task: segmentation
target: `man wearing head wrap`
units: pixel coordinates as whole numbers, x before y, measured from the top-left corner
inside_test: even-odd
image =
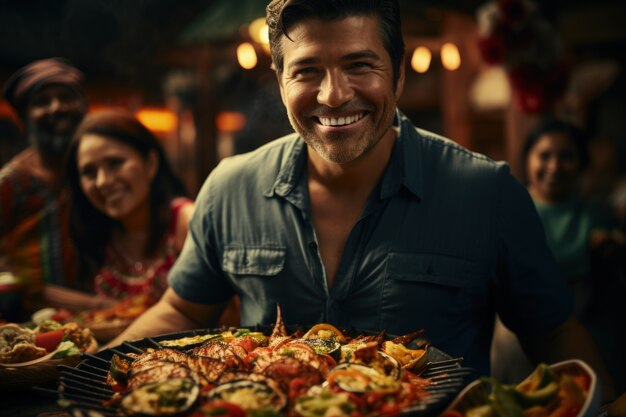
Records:
[[[4,267],[9,269],[23,284],[31,308],[37,305],[45,284],[72,285],[76,277],[75,255],[69,237],[67,222],[67,192],[63,178],[64,168],[64,155],[76,127],[86,112],[87,106],[82,84],[83,74],[63,59],[51,58],[32,62],[19,70],[9,78],[4,87],[4,98],[15,108],[23,124],[29,147],[17,155],[0,170],[0,257],[4,257]]]

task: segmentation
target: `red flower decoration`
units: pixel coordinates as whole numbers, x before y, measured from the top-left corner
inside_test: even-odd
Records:
[[[489,64],[493,65],[505,63],[504,62],[506,54],[506,45],[504,41],[501,37],[491,36],[493,37],[488,37],[479,39],[478,44],[480,51],[481,55],[485,61]]]
[[[565,92],[569,78],[569,70],[561,59],[558,38],[547,21],[540,16],[537,9],[531,0],[492,0],[480,8],[477,13],[479,34],[478,48],[484,61],[492,65],[503,65],[508,74],[509,80],[523,111],[532,113],[544,111],[550,106]]]
[[[563,63],[558,64],[546,70],[530,65],[522,65],[512,69],[508,72],[509,80],[516,94],[518,103],[523,111],[529,113],[537,113],[544,112],[558,100],[566,90],[569,79],[569,67]]]

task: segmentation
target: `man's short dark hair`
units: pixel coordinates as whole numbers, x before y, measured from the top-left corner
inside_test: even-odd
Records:
[[[283,52],[281,46],[281,39],[283,35],[289,38],[288,32],[296,24],[307,19],[338,20],[352,16],[371,15],[379,17],[382,41],[392,61],[394,86],[396,86],[400,75],[400,66],[403,62],[405,47],[402,35],[399,4],[397,0],[272,0],[266,9],[266,18],[269,29],[269,40],[273,64],[278,74],[283,72]]]

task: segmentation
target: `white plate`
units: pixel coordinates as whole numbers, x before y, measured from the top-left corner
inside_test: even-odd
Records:
[[[590,377],[590,384],[588,393],[585,401],[580,411],[576,417],[597,417],[600,404],[600,389],[599,382],[595,373],[585,362],[577,359],[571,359],[551,365],[550,366],[555,373],[586,374]],[[467,386],[460,392],[447,409],[448,410],[455,409],[462,404],[468,393],[472,392],[475,390],[485,389],[483,386],[483,382],[479,380],[475,380]]]
[[[55,349],[55,351],[54,351],[36,359],[30,361],[14,363],[0,363],[0,367],[9,368],[13,368],[26,367],[34,365],[52,359],[52,358],[57,351],[59,349]]]

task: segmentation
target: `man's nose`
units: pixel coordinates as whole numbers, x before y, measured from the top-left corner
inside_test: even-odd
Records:
[[[336,108],[353,99],[354,95],[354,91],[347,76],[340,71],[329,71],[325,76],[321,83],[317,98],[318,102],[329,107]]]
[[[51,98],[48,106],[48,110],[51,114],[52,113],[59,111],[63,106],[63,101],[57,97],[52,97],[54,98]]]

